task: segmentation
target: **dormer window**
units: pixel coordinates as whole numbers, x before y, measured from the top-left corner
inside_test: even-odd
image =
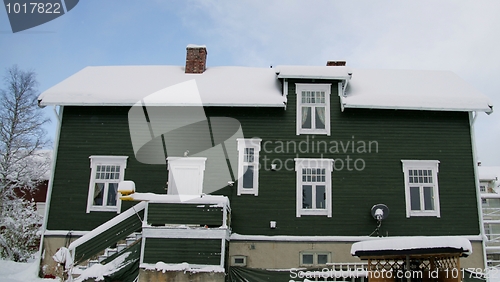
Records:
[[[296,122],[297,126],[297,135],[304,134],[319,134],[330,135],[330,92],[331,84],[296,84],[297,104],[297,118]]]

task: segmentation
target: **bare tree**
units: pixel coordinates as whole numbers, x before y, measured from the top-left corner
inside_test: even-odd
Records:
[[[35,189],[49,168],[46,151],[41,151],[49,145],[43,125],[50,121],[43,114],[37,103],[37,85],[36,76],[33,71],[22,71],[16,65],[7,69],[4,79],[5,88],[0,90],[0,244],[3,248],[3,253],[12,259],[22,260],[11,245],[16,241],[15,236],[10,239],[6,238],[5,230],[12,230],[16,222],[21,222],[21,217],[31,214],[26,212],[28,203],[16,194],[16,188],[31,192]],[[18,212],[12,212],[13,209],[19,209]]]

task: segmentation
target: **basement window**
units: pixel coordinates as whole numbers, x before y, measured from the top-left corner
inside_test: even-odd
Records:
[[[127,156],[90,156],[91,167],[91,174],[89,188],[87,208],[87,213],[93,211],[120,212],[121,202],[119,199],[118,186],[119,182],[123,181],[126,166]]]
[[[331,260],[331,253],[327,252],[320,252],[308,251],[306,252],[301,252],[300,255],[300,265],[303,266],[318,266],[327,265]]]

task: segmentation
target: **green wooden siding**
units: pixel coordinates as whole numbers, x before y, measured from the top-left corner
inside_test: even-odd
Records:
[[[192,264],[215,265],[220,265],[222,240],[210,239],[188,239],[182,238],[178,239],[162,238],[146,238],[145,241],[143,262],[155,264],[160,261],[169,264],[174,264],[186,262]]]
[[[234,117],[240,121],[246,137],[262,137],[260,157],[261,169],[259,173],[259,196],[246,195],[236,196],[236,188],[229,194],[232,208],[232,231],[242,234],[257,235],[324,235],[357,236],[369,235],[377,226],[370,214],[371,207],[378,203],[384,203],[390,208],[391,214],[381,227],[381,235],[397,236],[414,235],[479,235],[479,226],[468,113],[452,112],[346,109],[342,113],[336,83],[332,85],[331,104],[331,136],[317,135],[296,135],[296,98],[294,81],[289,81],[287,110],[249,109],[223,109],[207,108],[209,115],[223,114]],[[321,158],[342,159],[347,166],[346,157],[350,157],[350,171],[346,166],[341,170],[338,162],[332,175],[332,190],[333,214],[331,218],[324,216],[308,216],[296,217],[296,175],[293,158]],[[439,160],[439,186],[441,210],[441,217],[418,217],[406,218],[404,178],[401,159]],[[372,152],[360,153],[351,147],[344,153],[341,146],[335,151],[331,141],[344,142],[364,142],[377,141],[378,151],[372,145]],[[362,171],[357,171],[352,164],[358,159],[362,159],[366,165]],[[289,166],[278,171],[270,171],[271,162]],[[296,150],[291,146],[282,150],[279,142],[291,142],[298,145]],[[324,140],[329,146],[325,153],[322,144],[318,153],[317,143]],[[277,221],[277,229],[269,229],[270,220]]]
[[[217,227],[222,225],[223,221],[223,207],[212,207],[212,205],[196,204],[175,204],[153,203],[148,203],[148,213],[147,218],[148,224],[155,226],[163,226],[166,224],[194,224],[204,226],[212,226]]]
[[[128,114],[129,107],[64,107],[63,118],[51,202],[47,230],[79,230],[88,231],[116,216],[117,212],[94,212],[86,213],[87,201],[91,169],[89,155],[106,155],[129,156],[125,173],[125,179],[135,181],[138,192],[146,192],[163,193],[167,177],[166,167],[161,165],[152,166],[138,162],[135,158],[130,139],[127,112]],[[122,202],[122,211],[137,203]]]
[[[237,182],[233,187],[226,186],[213,194],[228,195],[231,205],[232,231],[240,234],[257,235],[347,236],[361,236],[370,234],[376,228],[376,223],[369,213],[373,204],[384,203],[390,208],[390,217],[382,223],[381,235],[397,236],[416,235],[479,235],[479,226],[468,113],[462,112],[351,109],[341,110],[336,81],[315,81],[319,83],[332,83],[331,106],[331,136],[319,135],[296,135],[296,104],[295,83],[292,79],[289,83],[287,108],[270,108],[206,107],[205,111],[208,117],[232,117],[240,122],[246,138],[257,137],[262,138],[260,157],[259,195],[236,195]],[[65,107],[48,228],[50,230],[89,230],[112,217],[114,213],[94,212],[85,214],[90,174],[88,155],[129,155],[124,179],[135,180],[138,192],[163,193],[167,176],[165,165],[145,165],[135,159],[131,144],[127,119],[128,107]],[[332,173],[332,217],[320,216],[308,216],[296,217],[296,175],[293,161],[295,157],[306,158],[331,158],[344,161],[344,167],[340,170],[340,161],[336,161],[336,169]],[[406,218],[404,178],[401,159],[439,160],[439,194],[442,217],[418,217]],[[372,151],[361,151],[363,141],[368,145],[372,140]],[[273,162],[283,165],[278,171],[271,171],[269,165]],[[277,229],[269,229],[270,220],[277,221]],[[227,134],[234,132],[233,126],[227,125]],[[354,168],[355,161],[359,169],[364,162],[364,168],[361,172]],[[344,153],[341,143],[349,146]],[[236,139],[233,144],[231,150],[236,149]],[[295,143],[297,148],[285,145]],[[335,152],[335,141],[339,145]],[[346,166],[350,158],[350,168]],[[301,83],[311,82],[302,79]],[[356,146],[353,152],[352,141]]]

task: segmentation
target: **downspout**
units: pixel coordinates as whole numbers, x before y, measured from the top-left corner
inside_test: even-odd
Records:
[[[286,78],[284,78],[283,81],[283,96],[285,96],[284,109],[285,110],[286,110],[288,94],[288,82]]]
[[[473,163],[474,172],[475,178],[475,184],[476,196],[478,212],[480,228],[480,234],[482,238],[483,257],[484,263],[483,269],[486,269],[487,265],[487,261],[486,248],[485,242],[488,240],[485,234],[484,228],[483,217],[481,197],[479,189],[479,182],[477,162],[477,155],[474,130],[474,126],[478,113],[476,112],[469,112],[470,132],[472,145]]]
[[[52,157],[51,174],[48,185],[46,200],[44,219],[43,223],[39,249],[39,265],[41,265],[44,254],[43,252],[44,238],[45,232],[47,228],[48,218],[49,214],[51,197],[53,186],[55,171],[57,156],[58,149],[62,124],[63,106],[59,106],[59,113],[56,109],[56,105],[53,108],[58,124],[55,139]]]

